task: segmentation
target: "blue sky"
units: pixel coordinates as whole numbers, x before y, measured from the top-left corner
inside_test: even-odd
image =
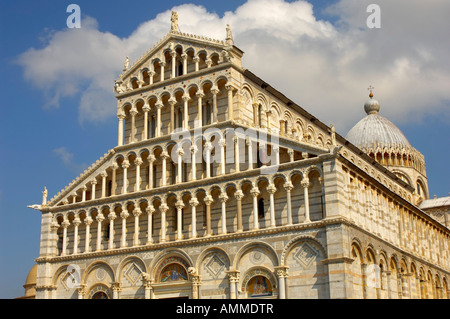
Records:
[[[381,113],[399,126],[414,147],[425,155],[431,195],[448,196],[450,187],[448,167],[449,147],[450,74],[447,58],[450,54],[449,44],[441,43],[449,24],[441,12],[450,12],[445,1],[433,1],[425,8],[417,1],[378,1],[382,9],[382,29],[369,31],[364,23],[368,15],[365,9],[370,2],[348,0],[334,1],[312,1],[312,11],[306,6],[294,6],[301,2],[253,0],[247,1],[158,1],[29,1],[3,1],[0,11],[0,68],[3,92],[0,107],[0,142],[2,175],[0,182],[0,298],[12,298],[24,295],[22,285],[39,252],[40,213],[25,206],[40,203],[45,185],[51,198],[106,152],[117,145],[117,122],[112,88],[127,54],[136,59],[169,31],[168,15],[173,7],[179,7],[181,31],[218,37],[225,33],[225,25],[230,21],[235,37],[235,44],[246,52],[244,65],[325,123],[335,123],[338,133],[344,136],[353,125],[364,116],[363,105],[367,97],[367,86],[373,85],[382,108]],[[72,2],[82,7],[82,30],[68,30],[66,8]],[[101,58],[91,52],[83,41],[90,36],[108,44],[99,48]],[[104,75],[95,68],[102,60],[109,63]],[[79,59],[74,62],[71,57],[74,50]],[[262,10],[251,10],[256,3]],[[283,69],[287,62],[290,70]]]

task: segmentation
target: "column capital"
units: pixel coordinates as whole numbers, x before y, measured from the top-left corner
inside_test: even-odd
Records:
[[[119,167],[119,165],[115,162],[114,162],[111,167],[112,167],[113,170],[117,170]]]
[[[251,193],[253,197],[255,197],[259,196],[260,192],[258,188],[254,187],[253,187],[250,192]]]
[[[158,100],[156,104],[155,105],[158,110],[162,109],[164,107],[164,103],[163,105],[162,101]]]
[[[126,115],[122,113],[119,113],[117,116],[119,120],[123,120],[126,119]]]
[[[274,267],[276,274],[279,278],[283,278],[288,277],[288,271],[289,267],[287,266],[277,266],[279,267]]]
[[[136,208],[133,210],[133,214],[135,217],[139,217],[142,213],[141,209],[140,208]]]
[[[236,199],[240,201],[244,196],[243,192],[241,191],[243,190],[239,190],[237,191],[236,191],[234,195]]]
[[[209,195],[205,197],[204,200],[205,204],[207,205],[211,205],[214,201],[211,195]]]
[[[196,145],[192,145],[194,146],[191,146],[190,150],[192,154],[194,154],[198,151],[198,147]]]
[[[205,95],[203,91],[201,90],[199,90],[196,94],[197,98],[201,98],[205,97]]]
[[[175,204],[175,206],[178,208],[176,209],[181,209],[185,207],[184,202],[182,200],[178,200]]]
[[[290,191],[294,188],[292,182],[289,181],[287,182],[283,185],[286,191]]]
[[[96,217],[97,222],[103,222],[101,221],[105,220],[105,218],[103,214],[99,213]]]
[[[226,203],[227,202],[229,198],[226,193],[221,193],[219,197],[219,198],[222,203]]]
[[[228,278],[229,278],[230,282],[234,282],[235,283],[239,281],[240,273],[240,271],[235,269],[231,269],[231,270],[224,272],[226,273]]]
[[[117,215],[113,212],[112,212],[108,215],[108,219],[111,221],[112,221],[117,218]]]
[[[105,178],[109,175],[108,174],[106,171],[103,171],[101,174],[102,177]]]
[[[145,112],[149,112],[151,109],[149,104],[147,103],[146,102],[143,108],[144,113]]]
[[[79,226],[81,223],[81,219],[80,221],[79,217],[77,217],[72,221],[74,222],[72,222],[74,226]]]
[[[159,208],[159,209],[161,212],[166,213],[169,209],[169,208],[166,203],[162,203]]]
[[[274,194],[277,190],[276,186],[272,184],[270,184],[267,188],[267,192],[270,194]]]
[[[113,282],[111,285],[112,290],[118,292],[122,291],[122,284],[119,282]]]
[[[215,86],[210,89],[212,90],[210,90],[213,95],[216,95],[221,91],[216,87]]]
[[[233,85],[229,84],[228,84],[226,85],[225,86],[226,90],[231,91],[237,90]]]
[[[213,149],[212,143],[208,141],[209,142],[206,142],[204,147],[206,151],[207,149],[208,153],[210,151]]]
[[[136,116],[138,114],[138,110],[134,107],[132,107],[130,111],[130,113],[132,116]]]
[[[189,102],[191,99],[189,95],[184,95],[183,94],[182,99],[184,102]]]
[[[166,160],[171,157],[169,155],[167,152],[162,152],[164,153],[161,153],[160,157],[165,160]]]
[[[304,188],[309,188],[311,186],[310,182],[308,178],[304,178],[301,182],[301,186]]]
[[[68,228],[70,226],[70,222],[68,220],[64,220],[61,224],[62,227],[64,228]]]
[[[177,153],[179,156],[183,156],[184,154],[184,150],[182,148],[178,148]]]
[[[189,202],[189,204],[193,207],[195,207],[199,205],[199,202],[197,198],[192,198]]]
[[[142,158],[138,157],[137,157],[134,162],[137,166],[139,166],[143,164],[143,162]]]
[[[155,209],[153,205],[149,205],[146,209],[147,214],[150,215],[154,213],[155,213],[156,210]]]
[[[130,164],[128,160],[124,160],[122,163],[122,168],[125,168],[126,169],[130,167]]]
[[[172,99],[171,97],[168,101],[169,105],[174,106],[176,103],[177,105],[177,100],[176,99],[172,97]]]
[[[200,57],[196,56],[194,58],[193,56],[193,61],[196,63],[200,61]]]
[[[94,179],[90,182],[91,184],[92,185],[96,185],[98,183],[96,179]]]
[[[156,157],[153,155],[149,155],[151,156],[148,156],[147,160],[151,163],[152,163],[156,161]]]
[[[93,223],[93,219],[89,216],[85,218],[84,223],[85,224],[88,226],[89,226]]]

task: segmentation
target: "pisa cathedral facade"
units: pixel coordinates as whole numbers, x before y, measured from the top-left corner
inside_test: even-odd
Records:
[[[401,132],[388,130],[394,141],[354,141],[354,136],[362,136],[357,127],[345,138],[242,66],[243,52],[235,46],[229,27],[225,42],[179,32],[175,13],[171,31],[158,43],[130,66],[127,58],[120,78],[116,81],[118,128],[118,144],[50,200],[43,198],[40,250],[34,269],[34,293],[36,298],[69,299],[190,298],[194,299],[299,298],[448,298],[450,274],[450,232],[446,217],[442,220],[435,219],[420,208],[420,203],[429,198],[424,156],[402,140]],[[372,94],[365,106],[368,117],[363,124],[371,126],[380,109]],[[376,131],[391,125],[382,121],[386,126],[370,127]]]

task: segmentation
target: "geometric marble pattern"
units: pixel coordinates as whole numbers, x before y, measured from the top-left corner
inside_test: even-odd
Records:
[[[225,262],[223,262],[221,258],[220,258],[216,255],[214,255],[208,262],[205,266],[206,270],[210,273],[212,277],[217,278],[217,277],[222,270],[223,270],[226,265],[225,266]]]
[[[141,277],[142,270],[134,263],[133,263],[129,265],[129,267],[125,270],[124,275],[124,276],[132,286],[136,285],[136,284],[139,280]]]
[[[297,248],[293,256],[297,261],[304,269],[308,269],[311,266],[315,259],[319,254],[319,253],[316,248],[315,248],[307,243],[303,243],[299,248]]]

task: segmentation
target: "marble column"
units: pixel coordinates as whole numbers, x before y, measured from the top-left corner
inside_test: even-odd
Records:
[[[110,250],[114,248],[114,221],[117,216],[116,215],[114,212],[111,212],[108,216],[109,221],[110,219],[109,230],[109,238],[108,249]]]
[[[90,243],[91,239],[90,230],[90,225],[91,225],[93,221],[91,217],[89,216],[87,216],[84,221],[84,222],[86,226],[85,246],[84,253],[86,253],[90,252]]]
[[[96,247],[96,251],[100,251],[101,249],[101,242],[102,228],[102,223],[105,218],[101,212],[99,212],[96,218],[97,222],[97,238]]]
[[[234,114],[233,105],[233,92],[234,88],[230,85],[227,85],[226,88],[228,92],[228,120],[233,120],[233,112]]]
[[[188,104],[190,100],[191,100],[189,95],[185,95],[182,97],[184,105],[183,103],[184,108],[183,113],[184,118],[183,123],[183,128],[187,130],[189,130],[189,113]]]
[[[129,216],[126,206],[123,206],[122,209],[120,216],[122,219],[122,226],[121,243],[120,248],[128,247],[127,246],[126,238],[127,232],[126,221]]]
[[[177,233],[176,240],[181,240],[183,239],[182,228],[183,222],[182,224],[183,216],[183,208],[185,207],[183,202],[182,200],[178,200],[175,205],[177,209]]]
[[[169,209],[169,208],[166,203],[162,203],[159,209],[161,213],[161,237],[160,242],[166,242],[166,230],[167,232],[166,225],[166,214]]]
[[[226,203],[228,200],[229,199],[226,193],[221,193],[221,194],[219,197],[222,206],[221,221],[222,226],[221,224],[222,235],[225,234],[227,234],[227,229],[226,225],[227,221],[226,214]]]
[[[136,208],[133,210],[134,220],[134,233],[133,242],[133,246],[139,246],[139,218],[142,213],[141,209],[140,208]]]
[[[74,244],[73,249],[73,255],[79,254],[78,253],[78,242],[79,244],[78,235],[78,228],[81,223],[81,221],[78,216],[73,220],[74,230],[74,236],[73,240]]]
[[[149,205],[146,209],[148,219],[147,220],[147,242],[146,244],[148,245],[153,243],[153,226],[152,228],[153,222],[153,214],[155,213],[155,209],[153,205]]]
[[[135,191],[138,192],[141,190],[140,184],[141,184],[140,170],[140,166],[143,164],[143,160],[139,157],[137,157],[134,163],[135,163],[136,167],[136,178]]]
[[[124,160],[122,163],[123,173],[123,185],[122,194],[127,194],[128,183],[127,170],[130,166],[130,164],[128,160]]]
[[[284,187],[286,191],[286,195],[287,213],[287,225],[292,225],[293,221],[292,220],[292,209],[291,192],[293,188],[293,184],[289,181],[284,184]]]
[[[197,238],[198,234],[197,233],[196,222],[197,224],[196,217],[196,208],[199,204],[197,198],[192,198],[189,203],[191,206],[192,207],[191,212],[192,219],[191,224],[191,238]]]
[[[122,146],[124,142],[124,121],[126,117],[124,114],[119,114],[118,117],[118,146]]]
[[[196,95],[197,96],[198,104],[198,109],[197,120],[201,128],[203,125],[203,118],[202,114],[203,102],[202,102],[205,95],[202,90],[199,90]]]
[[[130,141],[131,143],[136,142],[136,122],[135,120],[138,113],[137,109],[134,107],[130,110],[131,118],[131,136]]]
[[[61,256],[65,256],[67,253],[67,228],[69,227],[70,223],[67,219],[64,219],[61,225],[63,228],[63,236],[62,251]]]
[[[241,190],[237,190],[234,195],[236,199],[237,203],[237,232],[243,232],[242,213],[242,200],[244,196],[243,192]]]
[[[211,204],[213,203],[213,199],[211,195],[209,195],[205,197],[204,202],[205,202],[207,211],[206,212],[206,231],[205,236],[210,236],[212,235],[211,222]]]
[[[260,193],[258,189],[259,188],[254,187],[250,192],[253,198],[253,229],[251,230],[257,230],[259,229],[258,210],[258,197]]]
[[[108,175],[106,171],[105,171],[101,173],[102,181],[102,185],[101,198],[105,198],[106,196],[106,180]]]
[[[192,178],[191,176],[192,181],[195,181],[196,179],[196,154],[198,150],[197,146],[196,145],[194,145],[190,147],[191,153],[192,173],[191,171]]]
[[[144,116],[144,127],[143,136],[144,134],[143,140],[147,140],[149,137],[148,117],[148,116],[150,109],[150,107],[148,103],[149,102],[146,102],[143,108]]]
[[[276,185],[270,184],[267,188],[267,192],[269,193],[270,199],[270,227],[276,227],[275,212],[275,206],[274,199],[274,195],[277,190],[275,186]]]
[[[304,178],[301,183],[301,185],[303,188],[304,192],[305,210],[305,218],[304,222],[307,223],[307,222],[311,222],[310,218],[310,214],[309,199],[308,188],[310,187],[310,183],[308,178]]]

